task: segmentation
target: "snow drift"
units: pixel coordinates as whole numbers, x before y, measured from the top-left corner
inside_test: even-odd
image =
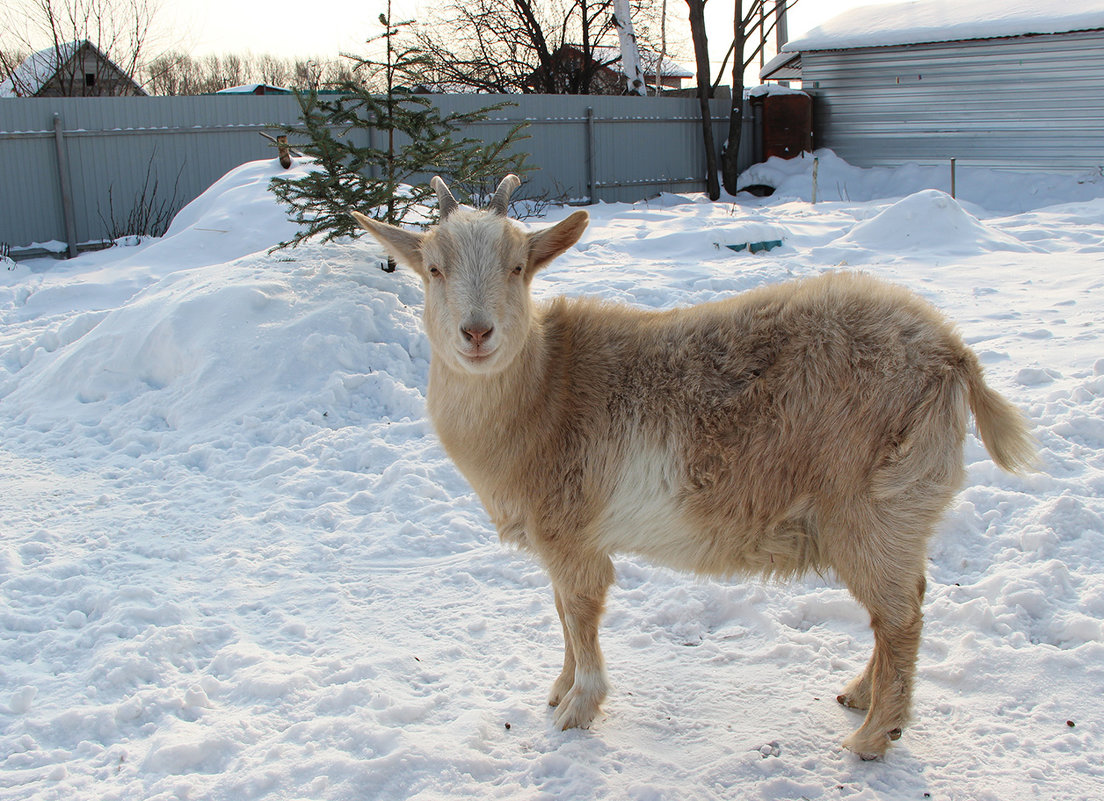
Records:
[[[1095,800],[1104,784],[1104,355],[1100,350],[1104,255],[1101,185],[1054,178],[1010,194],[1007,175],[979,173],[957,203],[931,192],[915,169],[863,171],[824,158],[820,176],[840,176],[838,197],[812,207],[782,183],[776,197],[711,204],[691,195],[595,207],[585,240],[537,280],[537,293],[593,294],[653,308],[692,303],[850,263],[914,288],[950,315],[986,365],[988,379],[1035,420],[1046,472],[1022,480],[1001,474],[972,437],[967,444],[968,480],[933,545],[916,695],[917,720],[884,763],[862,765],[833,746],[833,735],[853,722],[834,696],[869,653],[869,629],[857,605],[829,579],[789,585],[695,581],[634,559],[622,559],[604,626],[616,695],[590,731],[555,732],[543,695],[559,668],[560,628],[542,569],[495,543],[492,525],[423,422],[428,350],[419,326],[421,287],[409,273],[383,274],[367,241],[268,253],[289,232],[266,186],[276,163],[243,164],[182,213],[163,240],[0,271],[0,471],[0,798],[132,799],[699,798],[1007,799],[1020,796]],[[722,246],[731,236],[784,230],[787,246],[764,254],[735,254]],[[769,168],[808,188],[807,162]]]

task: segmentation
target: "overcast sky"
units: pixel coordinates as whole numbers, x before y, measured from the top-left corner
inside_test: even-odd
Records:
[[[251,51],[255,53],[269,52],[290,57],[330,56],[345,52],[360,52],[365,40],[379,32],[378,16],[387,6],[382,0],[190,0],[185,3],[164,2],[160,13],[179,48],[197,54]],[[823,21],[849,8],[881,2],[886,0],[800,0],[788,17],[790,38],[794,38]],[[723,57],[732,29],[732,1],[713,0],[706,5],[712,53],[718,61]],[[440,4],[441,0],[394,0],[394,13],[416,18],[424,10]],[[686,20],[686,5],[684,0],[668,0],[668,19]],[[690,68],[694,65],[689,45],[683,63]]]

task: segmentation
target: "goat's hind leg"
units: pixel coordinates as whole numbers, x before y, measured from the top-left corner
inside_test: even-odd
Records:
[[[916,660],[922,625],[922,616],[918,609],[913,613],[889,621],[871,614],[875,642],[870,671],[870,705],[862,726],[843,741],[843,745],[864,759],[873,759],[883,755],[890,742],[899,738],[910,714]]]
[[[861,674],[852,680],[837,696],[837,701],[842,705],[849,708],[864,711],[869,709],[871,696],[871,677],[874,663],[873,656]]]
[[[873,654],[863,673],[848,685],[838,699],[845,706],[868,711],[861,727],[845,739],[843,745],[864,759],[873,759],[883,755],[892,740],[899,738],[910,714],[915,668],[922,630],[922,604],[926,583],[924,576],[926,536],[894,533],[882,529],[852,543],[854,547],[833,559],[835,568],[854,596],[870,613],[874,639]]]
[[[565,655],[564,668],[553,687],[549,702],[555,706],[554,723],[561,728],[586,727],[594,720],[608,691],[604,662],[598,642],[598,625],[603,612],[607,590],[613,580],[613,567],[608,556],[601,554],[581,562],[576,554],[568,564],[551,565],[550,570],[565,636]]]

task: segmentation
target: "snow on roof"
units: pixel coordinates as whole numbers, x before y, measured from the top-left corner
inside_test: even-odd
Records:
[[[786,95],[807,95],[804,91],[777,84],[763,84],[747,90],[748,97],[756,97]]]
[[[215,94],[291,94],[291,90],[287,88],[266,84],[255,83],[229,87],[217,91]]]
[[[853,9],[837,16],[784,45],[783,51],[792,52],[882,46],[1062,33],[1075,31],[1104,29],[1104,0],[1076,0],[1059,3],[1042,3],[1037,0],[914,0],[910,2],[866,6]]]
[[[59,65],[67,63],[82,45],[85,41],[73,41],[45,48],[29,56],[14,70],[10,76],[0,83],[0,97],[32,97],[57,73]]]
[[[801,78],[801,69],[800,52],[789,52],[783,51],[772,58],[760,69],[759,76],[761,81],[769,79],[785,80]]]

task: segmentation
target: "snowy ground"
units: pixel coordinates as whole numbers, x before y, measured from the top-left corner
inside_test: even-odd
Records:
[[[546,577],[530,559],[500,547],[479,502],[446,459],[423,415],[429,349],[419,327],[421,286],[411,273],[383,274],[369,241],[267,254],[290,231],[265,189],[273,163],[244,164],[181,213],[164,239],[60,261],[26,262],[0,275],[0,787],[3,799],[957,799],[1099,799],[1104,792],[1104,182],[990,173],[960,174],[961,204],[934,190],[945,177],[925,170],[859,171],[821,153],[819,204],[810,205],[808,161],[760,168],[784,186],[776,198],[710,204],[695,195],[596,207],[585,238],[536,281],[538,294],[596,294],[644,307],[666,307],[716,298],[766,283],[851,265],[910,286],[954,317],[985,363],[990,383],[1024,408],[1036,425],[1046,472],[1024,478],[1001,474],[972,436],[966,446],[969,477],[933,546],[914,723],[882,762],[862,763],[838,745],[860,717],[835,703],[836,692],[864,665],[872,642],[865,617],[841,588],[816,578],[792,585],[703,581],[623,558],[602,631],[614,691],[591,730],[555,732],[544,698],[559,669],[561,635]],[[786,243],[768,254],[735,254],[721,245],[776,238]]]

